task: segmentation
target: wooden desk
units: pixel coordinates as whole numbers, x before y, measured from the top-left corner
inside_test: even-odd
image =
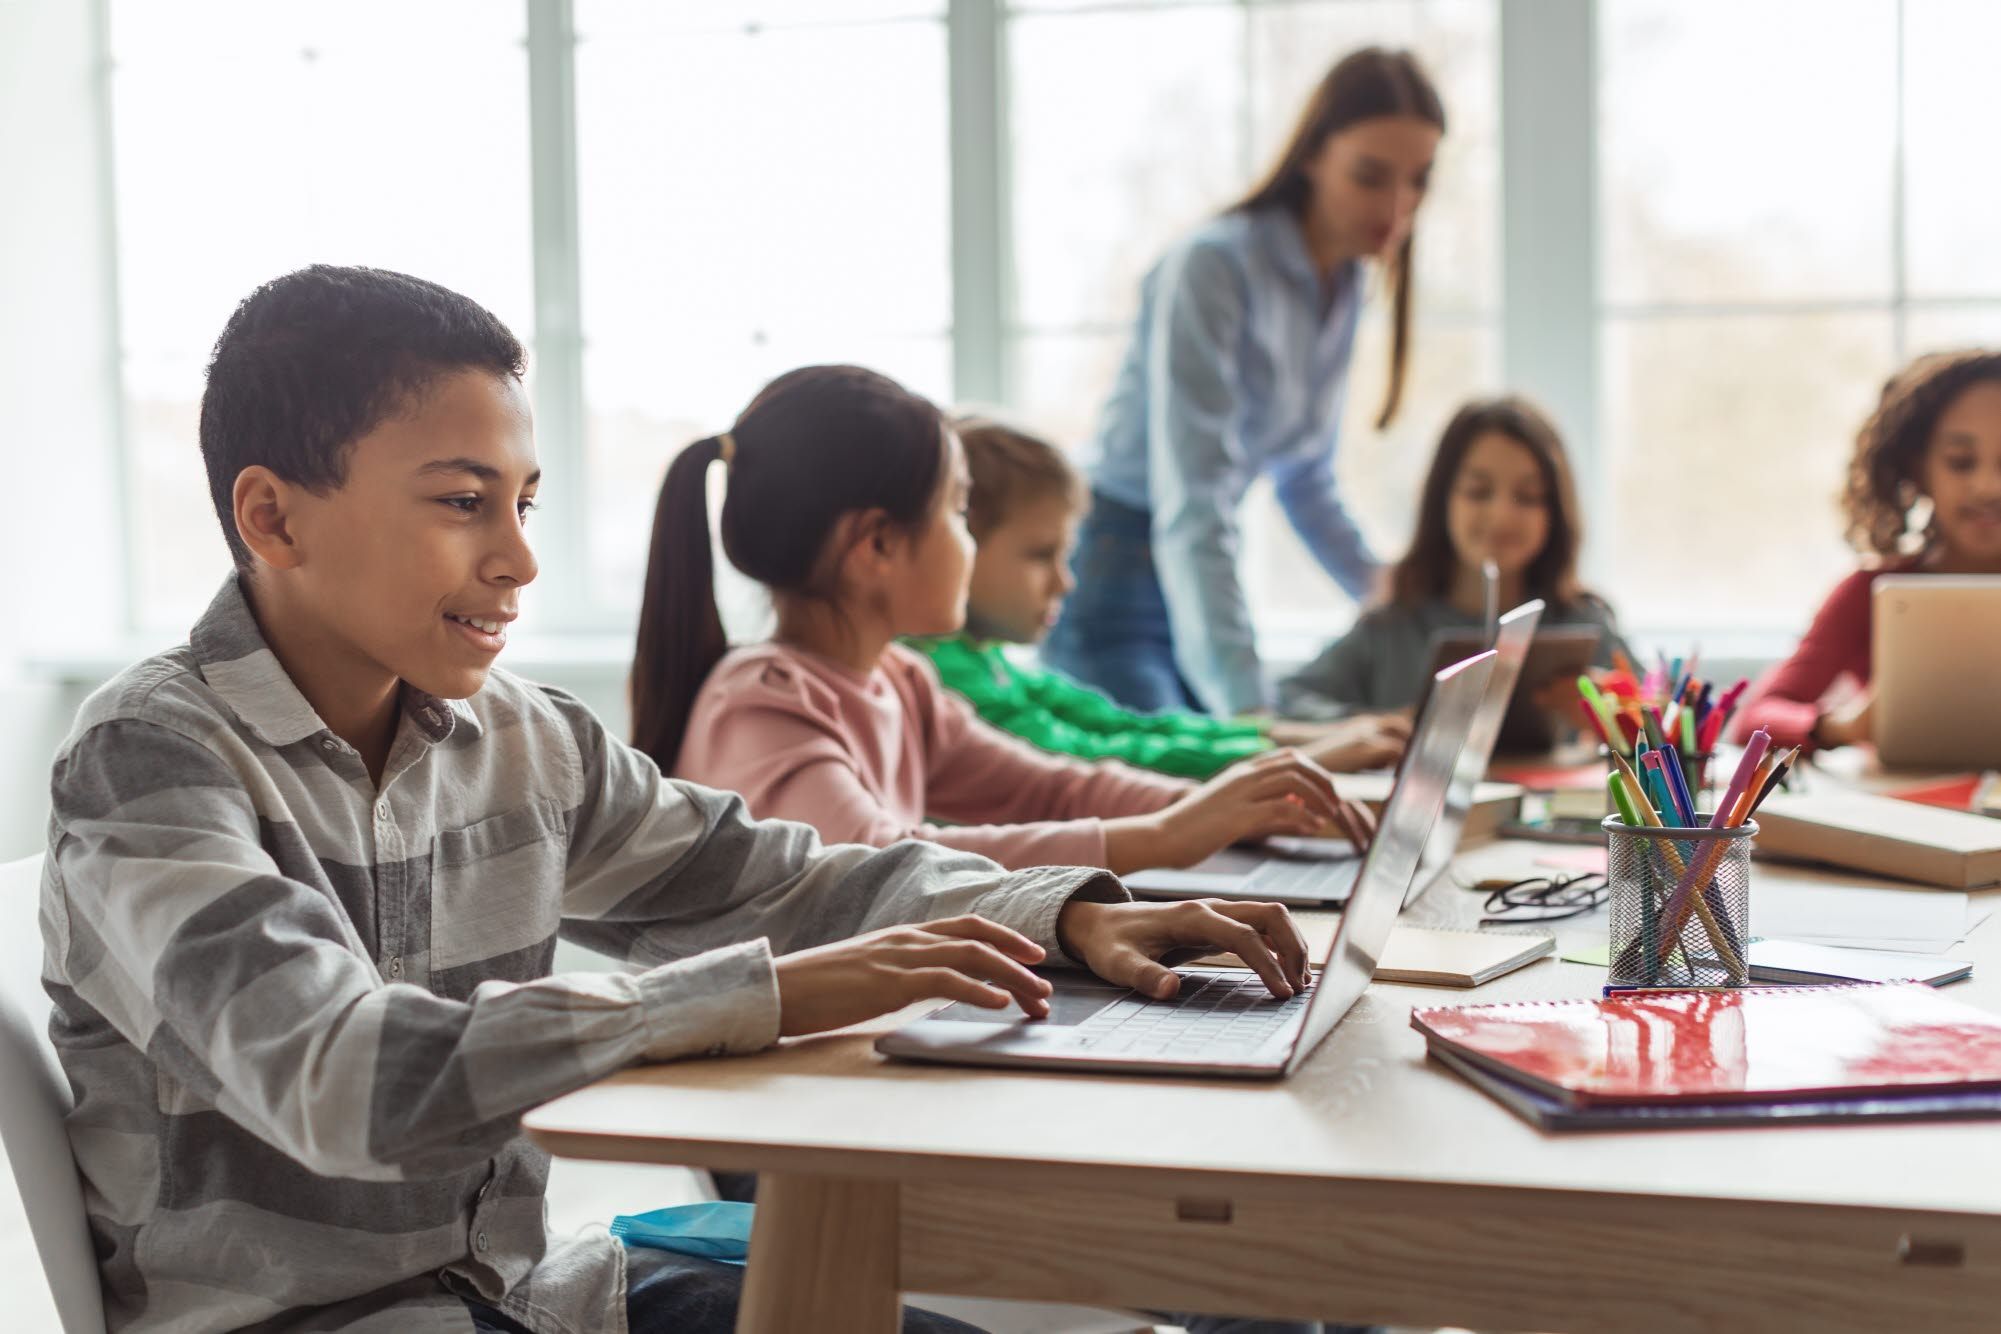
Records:
[[[2001,1127],[1988,1123],[1542,1135],[1424,1058],[1422,1039],[1406,1025],[1412,1005],[1593,995],[1603,971],[1547,959],[1472,992],[1375,985],[1292,1081],[1257,1084],[1000,1072],[887,1064],[868,1045],[893,1019],[744,1058],[632,1069],[532,1113],[528,1134],[557,1155],[764,1172],[740,1330],[880,1331],[893,1328],[899,1290],[1406,1324],[1462,1324],[1486,1331],[1986,1331],[2001,1326]],[[2001,1010],[2001,923],[1992,917],[1958,951],[1981,966],[1954,996]],[[1467,925],[1479,899],[1447,882],[1408,909],[1407,921]],[[1459,875],[1514,872],[1549,846],[1502,842],[1464,857]],[[1877,884],[1857,877],[1760,866],[1759,878]],[[1568,929],[1590,938],[1605,930],[1596,914]]]

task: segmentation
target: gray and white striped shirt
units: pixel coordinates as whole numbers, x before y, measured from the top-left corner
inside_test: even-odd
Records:
[[[547,1334],[624,1329],[625,1254],[602,1228],[558,1240],[545,1231],[546,1157],[518,1135],[522,1112],[635,1061],[758,1050],[777,1039],[778,1003],[772,955],[900,922],[974,912],[1021,930],[1055,953],[1055,917],[1070,897],[1124,898],[1109,875],[1076,867],[1007,874],[983,859],[918,843],[823,848],[805,825],[751,821],[738,797],[662,778],[650,760],[613,739],[573,697],[496,672],[471,700],[443,702],[406,688],[399,728],[379,791],[358,753],[328,731],[278,663],[231,578],[183,646],[133,667],[90,698],[54,763],[51,835],[40,909],[53,1035],[78,1100],[70,1125],[114,1331],[468,1331],[467,1295]],[[630,961],[632,974],[549,975],[557,934]]]

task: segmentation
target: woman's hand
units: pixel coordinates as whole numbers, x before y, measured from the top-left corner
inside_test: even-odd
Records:
[[[1349,837],[1361,850],[1373,836],[1376,821],[1365,809],[1338,796],[1331,774],[1311,760],[1291,750],[1273,750],[1229,768],[1160,812],[1105,821],[1108,868],[1119,874],[1152,867],[1187,867],[1231,844],[1278,835]]]
[[[1259,975],[1274,996],[1285,1000],[1308,985],[1307,945],[1289,913],[1280,904],[1199,899],[1172,903],[1098,903],[1073,900],[1062,908],[1056,925],[1063,952],[1108,981],[1131,987],[1158,1000],[1172,997],[1179,988],[1179,976],[1161,960],[1176,956],[1197,957],[1220,952],[1232,952]]]
[[[1030,1018],[1046,1017],[1051,985],[1024,966],[1042,961],[1046,951],[1026,937],[1006,927],[975,916],[962,916],[915,925],[899,926],[779,957],[775,962],[780,1005],[780,1033],[786,1037],[821,1032],[873,1018],[923,999],[947,999],[999,1010],[1016,1001]]]

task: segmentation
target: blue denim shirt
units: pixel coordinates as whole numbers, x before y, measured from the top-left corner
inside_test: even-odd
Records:
[[[1311,261],[1298,222],[1283,210],[1226,213],[1196,231],[1162,259],[1144,280],[1136,330],[1084,465],[1097,492],[1151,513],[1156,565],[1167,602],[1178,668],[1208,709],[1231,714],[1271,703],[1237,566],[1240,504],[1255,478],[1270,474],[1288,518],[1319,562],[1351,596],[1362,597],[1376,564],[1340,499],[1333,463],[1362,292],[1361,265],[1350,261],[1326,288]]]

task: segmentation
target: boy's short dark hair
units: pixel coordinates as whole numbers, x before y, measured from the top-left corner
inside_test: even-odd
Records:
[[[442,374],[478,369],[519,379],[526,365],[523,346],[501,321],[474,301],[435,283],[388,270],[315,264],[261,285],[238,305],[214,346],[201,405],[199,437],[213,503],[238,570],[248,570],[252,557],[235,528],[232,494],[236,478],[245,467],[259,465],[318,494],[338,488],[344,481],[347,447],[402,409]]]
[[[1080,514],[1088,506],[1089,492],[1083,477],[1055,445],[1015,427],[981,415],[961,415],[952,424],[961,443],[972,482],[968,504],[967,527],[976,539],[984,536],[1022,504],[1051,496],[1062,496]]]

